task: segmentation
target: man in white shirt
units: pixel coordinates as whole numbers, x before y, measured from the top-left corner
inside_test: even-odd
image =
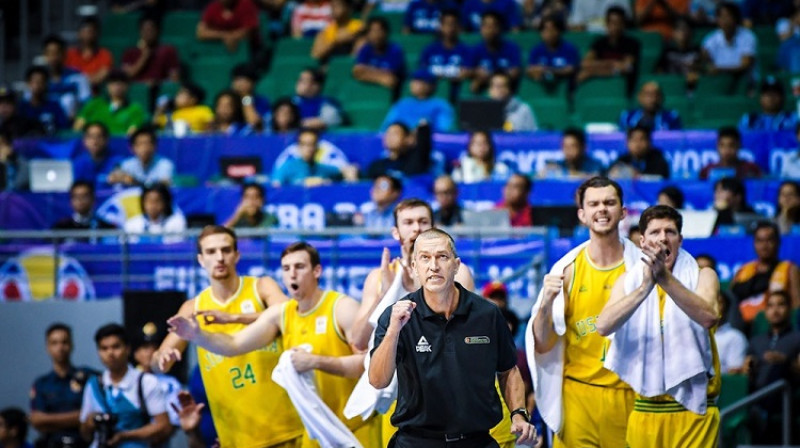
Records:
[[[171,433],[171,428],[167,414],[164,395],[155,376],[140,372],[128,363],[130,352],[130,343],[123,327],[117,324],[110,324],[99,328],[95,335],[95,340],[99,356],[106,369],[100,377],[92,377],[84,390],[83,401],[80,414],[81,434],[87,440],[93,440],[92,447],[105,446],[114,446],[120,448],[149,448],[153,444],[165,440]],[[111,417],[104,423],[103,417]]]
[[[729,3],[721,3],[718,9],[717,21],[719,28],[708,35],[704,40],[702,46],[702,53],[709,66],[708,70],[710,74],[722,73],[741,74],[748,72],[754,67],[757,44],[757,39],[754,33],[741,25],[741,12],[735,4]]]
[[[618,6],[624,9],[628,18],[633,16],[629,0],[573,0],[570,14],[568,18],[568,25],[571,30],[604,33],[606,29],[605,19],[607,10],[613,6]]]
[[[149,186],[159,183],[170,185],[175,170],[173,162],[156,154],[157,146],[157,138],[155,132],[151,129],[144,128],[136,131],[130,137],[129,142],[134,155],[122,162],[119,169],[111,173],[108,177],[108,183],[119,183],[127,185],[136,185]]]

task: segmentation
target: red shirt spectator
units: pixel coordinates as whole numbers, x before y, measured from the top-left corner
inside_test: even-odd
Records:
[[[503,189],[503,199],[496,204],[496,209],[507,209],[509,212],[511,227],[529,227],[533,225],[533,209],[529,202],[528,198],[532,188],[532,180],[523,174],[513,174],[506,183]]]
[[[158,22],[154,19],[149,17],[144,17],[140,22],[140,38],[136,47],[128,48],[123,54],[121,63],[122,69],[131,80],[143,82],[158,82],[166,80],[178,81],[180,73],[180,61],[177,51],[173,46],[159,44],[159,37],[160,31]]]
[[[257,30],[259,26],[259,13],[258,9],[251,0],[216,0],[209,4],[203,13],[201,21],[208,27],[214,30],[223,31],[235,31],[241,29],[248,29]]]
[[[705,180],[707,179],[716,180],[726,177],[734,177],[738,179],[753,178],[760,178],[762,175],[761,169],[754,163],[739,158],[739,151],[741,147],[741,134],[735,127],[724,127],[718,130],[717,145],[717,149],[719,161],[706,165],[700,172],[700,179]]]

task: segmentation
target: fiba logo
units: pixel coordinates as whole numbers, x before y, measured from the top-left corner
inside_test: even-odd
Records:
[[[29,249],[8,260],[0,266],[0,301],[41,301],[56,297],[68,300],[89,300],[95,298],[95,289],[92,281],[83,267],[75,258],[62,254],[55,256],[53,249],[48,247]]]

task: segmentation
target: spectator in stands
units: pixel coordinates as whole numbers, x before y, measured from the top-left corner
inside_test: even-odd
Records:
[[[714,185],[714,197],[712,206],[718,215],[712,232],[716,234],[721,226],[730,226],[736,224],[734,217],[736,213],[751,214],[755,214],[755,210],[746,202],[746,191],[744,183],[740,179],[733,177],[724,177],[716,181]]]
[[[702,44],[702,54],[707,66],[708,74],[728,73],[736,75],[750,74],[754,66],[757,47],[757,39],[753,32],[741,25],[741,13],[737,5],[731,2],[720,2],[717,8],[717,23],[719,28],[706,36]]]
[[[386,130],[383,137],[383,146],[389,156],[376,160],[369,165],[363,177],[374,179],[383,175],[388,175],[399,179],[404,177],[429,173],[431,165],[432,142],[430,125],[426,123],[420,124],[413,133],[405,124],[398,122],[390,125]]]
[[[29,173],[28,162],[26,158],[15,151],[13,144],[13,138],[11,134],[4,130],[0,130],[0,191],[28,190],[29,186]]]
[[[172,161],[157,154],[157,138],[155,132],[148,128],[142,128],[133,133],[129,139],[130,146],[134,156],[123,161],[118,169],[109,176],[109,183],[121,183],[127,185],[139,185],[149,187],[158,184],[170,185],[174,172],[174,165]]]
[[[382,17],[373,17],[368,20],[366,27],[366,42],[358,52],[352,72],[354,79],[364,82],[377,84],[394,91],[396,96],[399,91],[399,87],[405,78],[406,69],[403,49],[397,44],[388,40],[390,30],[389,23]]]
[[[242,99],[237,93],[232,90],[224,90],[217,94],[214,103],[214,119],[211,123],[209,128],[210,132],[230,136],[243,136],[252,134],[254,130],[245,120],[242,103]]]
[[[762,176],[761,169],[754,163],[739,158],[739,151],[741,147],[741,134],[736,128],[730,127],[723,127],[718,130],[717,144],[718,162],[713,162],[703,167],[699,175],[701,180],[715,180],[726,177],[735,177],[739,179],[750,178],[757,178]]]
[[[301,127],[301,123],[300,110],[296,104],[289,98],[283,98],[278,100],[274,103],[269,125],[265,128],[264,132],[268,134],[283,134],[296,131]]]
[[[634,16],[636,24],[641,31],[650,31],[660,33],[665,40],[670,38],[673,31],[673,25],[675,18],[684,17],[689,14],[689,0],[636,0],[634,3]]]
[[[562,38],[562,34],[565,30],[565,23],[557,17],[546,17],[541,20],[539,28],[542,41],[531,49],[528,60],[527,74],[532,80],[548,84],[564,80],[572,83],[580,64],[580,58],[578,50],[574,45]]]
[[[617,178],[627,178],[643,176],[656,176],[665,179],[669,179],[670,175],[670,167],[663,154],[660,150],[652,146],[652,138],[650,130],[640,126],[630,128],[627,132],[626,144],[628,152],[620,156],[612,165],[609,169],[609,176]]]
[[[715,340],[719,357],[721,374],[738,374],[743,372],[745,368],[745,364],[748,348],[748,341],[746,336],[739,330],[733,327],[728,320],[731,300],[727,291],[720,290],[718,294],[719,307],[721,320],[715,333]]]
[[[779,18],[775,24],[775,30],[781,42],[784,42],[799,34],[800,34],[800,8],[798,2],[794,1],[793,9],[790,15]]]
[[[440,28],[441,15],[444,9],[456,6],[448,1],[430,0],[411,0],[404,13],[403,26],[403,33],[406,34],[412,33],[417,34],[435,34],[439,32]]]
[[[685,205],[685,197],[683,191],[677,186],[673,185],[669,185],[664,187],[658,192],[656,205],[666,205],[678,210],[684,209]]]
[[[458,11],[450,9],[442,12],[440,18],[441,25],[439,30],[438,39],[426,46],[421,55],[419,64],[421,68],[426,68],[441,81],[447,81],[451,83],[450,101],[455,103],[458,96],[461,81],[467,79],[471,76],[472,56],[472,49],[466,44],[460,41],[459,34],[459,18]]]
[[[510,78],[511,86],[515,91],[521,74],[522,66],[520,49],[517,44],[503,37],[503,19],[497,12],[488,11],[482,17],[480,27],[481,41],[473,48],[472,67],[472,81],[470,87],[471,92],[481,92],[488,86],[491,76],[498,73],[505,73]]]
[[[369,229],[391,229],[395,226],[394,209],[395,205],[402,195],[403,189],[402,181],[398,178],[390,175],[381,175],[376,177],[370,190],[371,208],[364,214],[358,214],[353,218],[356,225],[363,226]]]
[[[780,172],[778,173],[778,177],[787,179],[800,180],[800,148],[787,156],[783,161]],[[797,142],[800,143],[800,124],[799,122],[795,129],[795,134]]]
[[[328,25],[333,19],[331,2],[327,0],[301,0],[293,10],[291,18],[291,37],[295,38],[314,37]]]
[[[434,194],[438,207],[434,213],[433,217],[435,225],[440,226],[449,226],[458,225],[463,223],[462,208],[458,200],[458,189],[456,184],[450,176],[442,175],[435,180],[434,185]]]
[[[258,10],[252,0],[213,0],[204,10],[201,20],[198,24],[196,34],[197,39],[203,41],[221,41],[231,53],[236,52],[241,41],[249,42],[252,52],[260,50],[259,25],[259,15]]]
[[[87,122],[100,122],[106,125],[112,135],[125,134],[129,135],[145,123],[146,113],[143,105],[131,102],[128,96],[129,80],[123,71],[115,70],[110,73],[107,78],[107,89],[108,97],[95,97],[85,104],[81,109],[72,127],[80,132]]]
[[[26,73],[26,80],[29,94],[27,99],[23,100],[18,107],[20,115],[31,120],[35,120],[42,124],[47,134],[52,135],[59,131],[69,129],[70,125],[68,117],[65,114],[59,103],[48,98],[48,71],[44,67],[38,66],[33,66],[28,69]]]
[[[784,110],[784,105],[785,95],[781,81],[772,76],[767,76],[761,84],[759,97],[760,111],[744,114],[739,124],[739,129],[743,131],[752,130],[779,131],[794,130],[798,124],[798,117],[796,112],[789,112]]]
[[[225,227],[234,228],[263,228],[276,227],[278,224],[278,219],[273,215],[264,211],[266,199],[266,191],[261,185],[253,183],[247,183],[242,186],[240,203],[238,204],[234,213],[224,224]]]
[[[180,61],[178,53],[174,46],[160,43],[161,26],[157,19],[151,16],[144,15],[139,22],[139,39],[136,46],[125,50],[121,59],[121,68],[132,81],[154,84],[164,81],[178,82],[180,78]]]
[[[462,21],[465,30],[469,32],[474,32],[481,31],[483,27],[483,18],[488,13],[492,13],[498,19],[497,23],[500,27],[502,31],[518,31],[522,25],[522,18],[519,6],[514,0],[464,0],[461,7]]]
[[[497,280],[486,283],[481,290],[481,295],[486,299],[493,303],[502,310],[508,309],[508,288],[501,282]]]
[[[776,207],[775,222],[778,226],[782,234],[787,234],[792,232],[792,228],[800,223],[800,182],[786,180],[782,182],[779,187]]]
[[[529,201],[529,196],[532,190],[532,180],[523,174],[515,173],[510,176],[503,189],[502,195],[503,199],[495,205],[495,209],[505,209],[509,211],[511,227],[528,227],[533,225],[533,209]]]
[[[316,131],[309,129],[300,129],[297,138],[297,156],[288,158],[281,165],[276,167],[271,176],[272,183],[277,186],[286,185],[302,185],[308,187],[319,186],[344,179],[347,172],[347,180],[356,180],[357,175],[350,166],[345,169],[316,161],[319,147],[319,135]]]
[[[773,291],[768,294],[765,315],[770,327],[768,333],[756,335],[751,338],[744,370],[750,375],[751,390],[757,391],[781,379],[789,381],[794,390],[800,380],[800,332],[793,330],[791,320],[792,315],[790,298],[786,291]],[[781,421],[773,416],[781,414],[781,397],[773,395],[756,404],[752,422],[754,443],[780,445]]]
[[[151,16],[160,20],[164,13],[167,6],[168,0],[111,0],[111,11],[117,14],[122,14],[134,12],[140,12],[144,16]]]
[[[753,245],[757,259],[744,264],[736,273],[730,285],[730,290],[737,300],[736,304],[745,323],[750,323],[766,305],[766,292],[786,291],[789,301],[788,305],[792,308],[800,308],[800,270],[796,264],[789,260],[780,260],[779,255],[781,236],[778,228],[773,222],[763,221],[757,224],[753,238]]]
[[[620,116],[619,125],[621,130],[627,130],[638,126],[646,128],[651,131],[672,130],[679,130],[682,128],[681,119],[677,111],[663,108],[664,96],[662,89],[656,81],[650,81],[643,84],[640,89],[637,97],[639,106],[638,108],[630,109],[623,111]]]
[[[162,183],[156,183],[144,188],[140,197],[141,214],[127,220],[124,225],[125,232],[131,234],[142,234],[159,235],[167,233],[177,233],[186,231],[187,225],[184,215],[174,211],[171,193],[166,185]],[[182,240],[181,236],[163,237],[163,243],[178,242]]]
[[[780,44],[777,62],[778,68],[785,72],[793,74],[800,73],[800,34],[793,34]]]
[[[539,177],[546,178],[559,178],[563,177],[578,178],[587,178],[604,174],[605,168],[601,162],[597,160],[587,153],[587,145],[586,134],[581,130],[577,128],[569,128],[564,131],[561,141],[561,150],[563,155],[563,159],[546,164],[545,169],[539,173]]]
[[[91,378],[88,385],[85,389],[80,416],[82,434],[86,440],[95,440],[93,446],[97,446],[95,416],[104,413],[116,414],[121,417],[117,419],[109,445],[115,445],[136,447],[147,446],[156,441],[161,441],[170,434],[171,429],[166,409],[166,400],[154,375],[137,372],[128,362],[130,355],[130,343],[123,327],[117,324],[107,324],[96,331],[95,338],[98,355],[105,368],[103,374]],[[144,399],[143,404],[139,397]]]
[[[52,229],[63,230],[82,230],[113,229],[115,226],[96,216],[94,211],[95,199],[95,190],[94,185],[90,182],[78,180],[71,187],[69,193],[72,212],[71,216],[63,218],[54,225]]]
[[[640,44],[638,40],[627,35],[625,31],[626,15],[625,10],[619,6],[609,7],[606,13],[607,35],[597,38],[593,43],[581,62],[581,69],[577,78],[579,82],[598,77],[609,77],[622,75],[628,80],[628,92],[632,91],[636,77],[640,56]]]
[[[0,84],[0,133],[7,134],[14,138],[37,135],[41,135],[45,133],[44,126],[38,121],[22,116],[19,112],[17,104],[17,96],[10,86]]]
[[[77,46],[68,49],[66,55],[65,65],[71,68],[79,71],[85,75],[93,86],[99,86],[110,72],[114,65],[113,57],[111,53],[108,49],[100,47],[99,41],[100,33],[100,20],[96,17],[88,17],[83,19],[78,29],[78,36]]]
[[[25,412],[18,408],[11,407],[0,410],[0,445],[4,448],[32,448],[32,445],[26,441],[28,430],[28,421]]]
[[[485,181],[505,181],[512,175],[512,170],[504,162],[496,160],[497,155],[495,145],[492,136],[486,131],[475,131],[470,134],[467,146],[467,151],[459,159],[458,164],[454,169],[452,175],[455,182],[462,183],[475,183]]]
[[[628,235],[628,239],[633,242],[635,246],[641,248],[641,239],[642,233],[640,227],[637,225],[633,225],[629,228]]]
[[[770,1],[758,0],[741,0],[741,6],[744,26],[750,28],[761,25],[771,26],[775,25],[778,20],[792,15],[794,3],[792,0],[774,0]]]
[[[534,113],[530,106],[512,94],[511,79],[507,73],[500,72],[493,74],[490,78],[488,93],[488,97],[494,100],[499,101],[504,103],[504,119],[503,130],[508,132],[535,131],[538,127]]]
[[[75,117],[82,104],[91,97],[91,88],[87,77],[80,72],[65,65],[66,43],[62,38],[56,35],[50,35],[43,41],[43,52],[49,74],[49,85],[48,92],[50,99],[59,103],[67,116],[71,119]]]
[[[255,92],[255,86],[259,79],[258,72],[253,64],[240,64],[233,68],[231,75],[232,80],[230,88],[241,97],[242,110],[244,115],[245,120],[252,129],[263,129],[265,122],[269,119],[270,113],[270,107],[269,100],[265,97]]]
[[[626,17],[632,17],[631,2],[627,0],[572,0],[568,22],[569,29],[576,31],[588,31],[598,33],[606,32],[607,21],[606,16],[609,9],[613,7],[622,8]]]
[[[415,128],[422,120],[430,123],[434,132],[445,132],[452,129],[455,116],[452,106],[445,100],[433,96],[436,86],[437,78],[426,69],[422,68],[415,71],[411,78],[409,89],[412,96],[400,99],[389,110],[381,126],[381,131],[385,131],[391,123],[401,122],[410,128]]]
[[[157,107],[154,113],[153,124],[157,127],[179,137],[183,136],[188,130],[195,134],[209,131],[214,120],[214,112],[203,103],[206,94],[202,88],[193,83],[183,82],[173,99],[161,102]]]
[[[692,25],[684,18],[677,18],[674,24],[671,39],[666,41],[658,60],[655,71],[659,73],[678,74],[685,76],[687,81],[687,87],[694,88],[699,78],[702,65],[701,62],[701,51],[699,46],[693,42],[692,35]]]
[[[355,49],[359,47],[363,38],[363,21],[352,17],[352,5],[351,0],[331,0],[332,21],[315,36],[311,52],[312,57],[326,63],[331,56],[350,55]]]
[[[103,187],[108,186],[108,178],[111,173],[118,168],[122,161],[122,158],[111,154],[108,145],[109,133],[107,128],[101,122],[91,122],[84,127],[82,141],[85,151],[73,160],[73,175],[75,180],[87,182],[96,187]]]
[[[343,113],[340,105],[335,99],[322,95],[322,90],[325,80],[325,76],[319,69],[307,68],[300,72],[295,87],[295,94],[291,99],[299,109],[301,123],[303,127],[314,129],[321,131],[327,128],[339,126],[343,120]]]
[[[36,379],[31,389],[31,405],[30,422],[40,435],[36,443],[36,447],[57,447],[72,446],[77,448],[84,445],[79,431],[80,425],[79,416],[84,388],[89,378],[98,373],[87,367],[77,367],[72,364],[71,357],[73,348],[72,331],[70,327],[62,323],[54,323],[48,327],[45,333],[46,350],[52,364],[52,370]]]

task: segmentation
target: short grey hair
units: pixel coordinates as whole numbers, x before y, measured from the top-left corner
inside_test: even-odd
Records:
[[[445,231],[438,228],[431,228],[419,234],[415,240],[414,245],[412,251],[412,258],[416,258],[416,243],[422,240],[428,240],[432,239],[443,238],[447,240],[448,247],[452,254],[454,258],[458,258],[458,256],[455,245],[454,240],[450,234]]]

